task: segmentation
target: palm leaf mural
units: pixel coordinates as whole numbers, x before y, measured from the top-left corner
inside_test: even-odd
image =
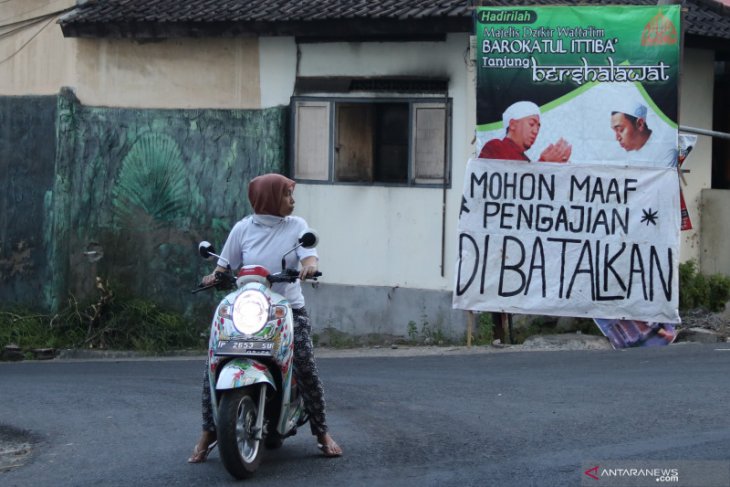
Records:
[[[115,215],[125,224],[143,224],[139,216],[146,216],[148,220],[157,225],[170,223],[184,214],[189,194],[180,149],[173,139],[163,134],[152,133],[143,136],[134,144],[123,160],[122,165],[113,194],[113,206]]]

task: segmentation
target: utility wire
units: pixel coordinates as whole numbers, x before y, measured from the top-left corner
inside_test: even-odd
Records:
[[[41,6],[21,13],[14,17],[4,18],[6,19],[0,19],[0,27],[3,27],[7,25],[11,25],[15,23],[22,22],[23,20],[16,20],[18,19],[22,19],[23,16],[30,13],[47,8],[48,6],[61,1],[68,1],[66,0],[53,0],[50,4]],[[47,15],[59,14],[75,8],[75,4],[74,6],[69,7],[52,12],[36,17],[35,18],[41,17],[45,17]],[[4,0],[7,2],[8,0]],[[31,19],[24,19],[29,20]]]
[[[17,26],[8,30],[3,31],[3,27],[0,27],[0,39],[10,36],[49,19],[50,18],[55,18],[57,14],[52,14],[36,18],[32,20],[25,21],[14,24],[9,24]]]
[[[4,64],[7,61],[11,59],[16,55],[23,49],[39,35],[47,26],[51,24],[56,17],[52,16],[33,36],[24,43],[14,52],[4,59],[0,60],[0,64]]]
[[[19,25],[24,25],[40,20],[42,21],[50,16],[54,16],[63,11],[59,12],[53,12],[45,14],[40,16],[32,17],[26,19],[8,23],[0,25],[0,30],[5,28],[14,26]]]

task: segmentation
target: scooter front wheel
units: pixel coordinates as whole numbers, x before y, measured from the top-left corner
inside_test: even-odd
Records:
[[[236,478],[242,479],[251,477],[259,466],[262,454],[261,442],[258,438],[255,429],[258,410],[255,391],[251,388],[242,388],[227,391],[223,393],[219,409],[218,440],[218,446],[222,462],[229,473]]]

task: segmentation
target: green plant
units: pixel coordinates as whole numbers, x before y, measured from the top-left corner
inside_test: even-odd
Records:
[[[35,348],[52,348],[56,346],[58,342],[56,338],[51,331],[49,324],[52,316],[36,313],[28,309],[20,308],[10,308],[0,311],[0,347],[5,346],[10,344],[14,344],[24,349]]]
[[[408,322],[408,330],[407,332],[410,340],[414,342],[417,341],[418,335],[418,333],[417,324],[413,321],[412,320]]]
[[[149,301],[133,297],[121,297],[112,292],[108,284],[97,278],[97,288],[99,295],[95,302],[80,304],[72,295],[69,299],[66,306],[53,315],[40,313],[27,309],[0,309],[0,347],[13,343],[24,349],[43,348],[92,348],[133,350],[149,352],[162,352],[173,349],[192,348],[202,348],[199,327],[180,314],[164,309]]]
[[[709,310],[715,312],[723,310],[730,297],[730,279],[726,276],[718,274],[714,274],[707,278],[709,290],[707,306]]]
[[[491,313],[479,313],[476,322],[476,328],[472,337],[473,343],[475,345],[491,345],[494,339],[493,332],[493,322],[491,317]]]
[[[322,345],[334,348],[350,348],[356,345],[354,338],[350,335],[341,331],[340,331],[333,327],[328,327],[323,330],[318,339],[318,343]]]
[[[423,337],[424,343],[431,344],[441,345],[446,344],[451,342],[440,327],[432,327],[429,322],[425,313],[422,317],[421,332],[421,336]]]
[[[698,308],[703,308],[715,312],[722,310],[725,304],[730,298],[730,278],[721,274],[715,274],[708,276],[701,274],[698,270],[695,261],[687,261],[679,265],[679,306],[680,310],[686,310]]]

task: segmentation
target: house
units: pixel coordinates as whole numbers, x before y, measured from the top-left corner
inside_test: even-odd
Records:
[[[45,114],[33,135],[44,143],[26,142],[19,151],[12,135],[0,135],[0,154],[9,155],[0,199],[12,217],[0,222],[0,297],[20,300],[29,292],[42,292],[46,303],[57,304],[65,290],[93,292],[84,276],[114,266],[129,280],[151,266],[156,272],[151,286],[136,285],[136,291],[163,295],[171,261],[180,269],[176,283],[191,282],[207,268],[201,264],[181,265],[198,237],[212,234],[220,243],[232,223],[248,211],[243,196],[247,177],[264,170],[284,170],[297,180],[297,211],[321,234],[322,284],[305,290],[316,327],[352,336],[405,336],[411,333],[459,338],[465,333],[465,314],[450,307],[457,247],[456,229],[465,161],[474,156],[475,70],[471,55],[472,5],[465,0],[298,1],[86,0],[61,2],[16,0],[1,5],[5,36],[0,39],[0,114],[16,121],[18,106],[26,116],[15,125],[30,126],[31,114]],[[680,107],[680,125],[730,132],[730,115],[726,112],[730,45],[730,8],[711,0],[687,0]],[[694,228],[682,235],[681,260],[697,259],[703,271],[730,273],[730,258],[724,248],[730,218],[723,214],[730,185],[730,150],[727,143],[702,136],[687,162],[683,186]],[[145,158],[154,158],[176,180],[165,194],[172,202],[163,208],[135,200],[130,189],[148,187],[138,171]],[[11,280],[43,265],[28,248],[42,248],[54,273],[50,283],[27,278]],[[30,187],[30,180],[42,183],[26,197],[33,200],[29,221],[19,221],[17,188]],[[45,162],[38,175],[13,169],[20,155]],[[105,247],[105,260],[89,265],[82,256],[90,244]],[[198,306],[181,290],[171,301],[189,312]],[[483,1],[483,5],[515,5],[507,1]],[[520,4],[566,4],[545,0]],[[640,1],[599,3],[655,4]],[[147,250],[135,253],[137,243]]]

